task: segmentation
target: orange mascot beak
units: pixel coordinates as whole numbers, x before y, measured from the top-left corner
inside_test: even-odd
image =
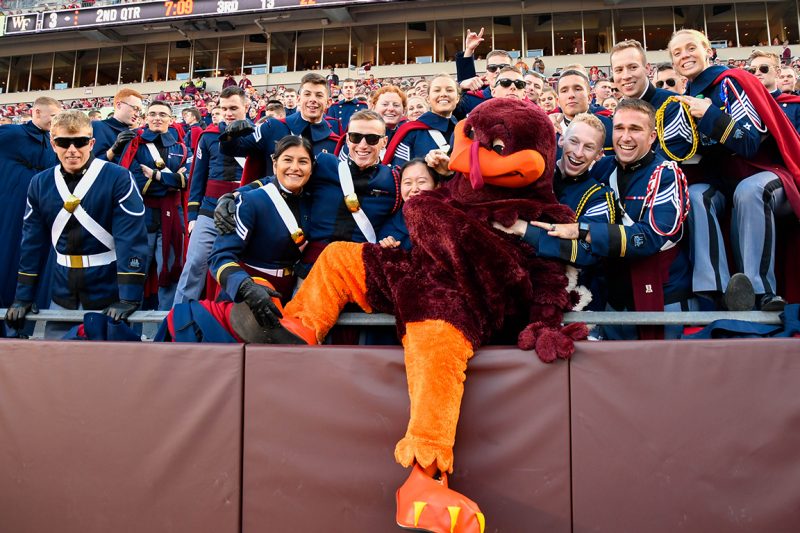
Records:
[[[461,121],[456,126],[454,132],[454,147],[449,165],[449,169],[468,175],[473,188],[480,189],[486,184],[509,188],[520,188],[530,185],[542,176],[546,166],[543,156],[538,151],[530,149],[522,150],[506,156],[501,155],[492,150],[482,147],[479,142],[471,139],[464,133],[465,121]]]

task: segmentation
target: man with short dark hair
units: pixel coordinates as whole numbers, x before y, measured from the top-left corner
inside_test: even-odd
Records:
[[[458,82],[462,91],[461,98],[456,109],[453,114],[456,118],[461,119],[465,118],[469,112],[482,102],[492,97],[491,92],[501,68],[512,66],[512,59],[506,50],[491,50],[486,57],[487,64],[485,78],[477,77],[474,55],[479,45],[484,41],[483,36],[484,31],[482,27],[478,33],[467,30],[464,51],[456,53],[455,57]]]
[[[297,91],[292,88],[288,88],[284,91],[283,98],[283,103],[285,111],[287,117],[292,115],[297,112]]]
[[[684,94],[687,79],[679,75],[678,75],[671,63],[662,63],[657,66],[654,76],[654,83],[657,88],[678,94]]]
[[[146,239],[143,202],[129,173],[118,166],[92,157],[92,124],[83,111],[69,110],[54,118],[51,143],[60,164],[33,177],[29,189],[15,299],[4,317],[13,329],[22,330],[26,316],[32,309],[37,287],[42,281],[42,261],[46,242],[51,244],[56,265],[53,273],[51,309],[101,310],[115,320],[123,320],[138,308],[142,297],[145,275]],[[47,322],[44,338],[60,338],[70,328],[70,324]]]
[[[154,260],[158,279],[158,309],[167,311],[171,308],[177,283],[183,266],[183,238],[184,230],[180,191],[187,187],[184,165],[188,152],[184,144],[174,136],[170,129],[172,118],[172,108],[167,102],[155,100],[148,106],[145,116],[146,127],[138,132],[135,138],[131,140],[121,158],[120,165],[130,170],[143,197],[146,208],[145,217],[147,228],[148,252],[146,256],[145,273],[150,265]]]
[[[499,71],[493,86],[491,92],[493,98],[515,98],[521,100],[525,98],[525,90],[526,86],[521,72],[514,67],[505,67]]]
[[[797,80],[797,74],[794,68],[789,66],[785,66],[781,68],[778,80],[778,87],[784,94],[796,94],[795,88]]]
[[[589,112],[589,106],[590,90],[588,77],[582,71],[572,69],[562,71],[557,82],[556,93],[561,114],[553,114],[549,116],[557,129],[557,140],[577,114]],[[609,118],[601,115],[597,115],[606,129],[606,139],[604,145],[604,149],[607,154],[613,152],[611,134],[612,124]],[[557,158],[561,157],[562,152],[560,145],[557,151]]]
[[[299,95],[299,112],[282,121],[272,118],[254,129],[251,124],[243,120],[237,120],[228,125],[225,134],[220,138],[222,154],[248,157],[248,166],[243,181],[248,181],[272,174],[272,155],[276,141],[288,134],[300,135],[308,139],[312,144],[315,154],[326,152],[334,154],[341,134],[338,120],[324,117],[328,102],[327,84],[324,77],[316,73],[310,73],[303,76]]]
[[[179,279],[174,299],[174,304],[200,299],[208,269],[208,258],[217,233],[213,221],[213,213],[220,196],[234,191],[239,187],[245,158],[236,158],[224,155],[220,151],[219,138],[229,124],[235,121],[245,119],[248,107],[248,101],[243,90],[237,86],[232,86],[223,90],[220,94],[218,109],[223,113],[223,121],[206,129],[199,138],[195,157],[191,167],[191,176],[188,203],[188,230],[190,237],[184,266]]]
[[[546,81],[543,75],[535,71],[528,71],[524,73],[524,80],[526,84],[525,94],[529,101],[538,105],[538,101],[546,83]]]
[[[357,100],[355,96],[356,88],[356,80],[352,78],[347,78],[342,81],[341,90],[343,99],[331,105],[326,114],[333,118],[338,119],[341,124],[341,130],[346,131],[351,117],[354,113],[363,109],[367,109],[367,105]]]

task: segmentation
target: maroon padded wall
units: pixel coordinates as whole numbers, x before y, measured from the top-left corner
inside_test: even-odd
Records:
[[[246,354],[243,532],[284,531],[376,532],[394,531],[395,492],[408,473],[393,461],[394,445],[404,432],[408,414],[408,400],[401,348],[325,347],[298,349],[275,347],[248,347]],[[470,361],[455,453],[456,471],[450,485],[478,502],[486,516],[488,532],[549,531],[570,532],[568,395],[566,362],[543,366],[533,353],[504,348],[483,349]]]
[[[239,531],[243,347],[235,345],[199,345],[180,349],[173,345],[125,343],[2,341],[0,345],[0,530],[4,533],[184,533],[234,533]]]
[[[749,340],[612,343],[583,344],[570,363],[571,384],[574,529],[575,533],[638,531],[651,533],[698,532],[800,532],[800,342],[793,340]]]

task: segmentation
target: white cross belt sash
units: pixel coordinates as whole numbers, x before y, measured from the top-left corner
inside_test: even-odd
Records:
[[[270,198],[275,206],[279,215],[290,234],[292,239],[298,247],[304,244],[305,240],[305,236],[303,230],[299,226],[291,210],[275,184],[271,182],[263,186],[262,188]]]
[[[609,184],[614,192],[615,195],[618,200],[618,204],[621,212],[622,212],[622,221],[624,226],[630,226],[634,225],[634,221],[632,219],[627,213],[624,208],[623,204],[623,200],[620,193],[617,175],[617,169],[615,169],[609,178]]]
[[[166,167],[166,164],[157,149],[154,143],[146,143],[145,145],[151,157],[154,161],[157,169],[164,173],[172,173],[172,171]]]
[[[93,219],[80,204],[95,182],[106,162],[99,159],[95,159],[77,185],[73,193],[70,193],[59,165],[54,168],[54,180],[57,191],[63,202],[64,206],[56,217],[51,230],[51,241],[56,254],[56,260],[59,265],[72,268],[85,268],[110,264],[116,260],[114,238],[107,230]],[[57,244],[68,222],[73,215],[82,227],[109,250],[106,252],[84,256],[77,256],[61,254],[57,249]]]
[[[353,181],[349,166],[346,161],[340,161],[338,165],[338,172],[340,181],[340,185],[344,196],[344,200],[356,223],[359,228],[368,241],[373,244],[377,242],[376,233],[370,221],[361,207],[357,196],[355,192]]]
[[[445,141],[444,135],[439,131],[434,129],[430,129],[427,131],[440,150],[446,152],[450,152],[450,146],[446,139]]]
[[[234,158],[241,168],[243,169],[245,165],[246,159],[246,157],[236,157]]]

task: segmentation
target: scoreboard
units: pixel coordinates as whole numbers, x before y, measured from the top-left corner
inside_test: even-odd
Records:
[[[106,26],[148,22],[167,22],[173,20],[200,17],[232,15],[283,10],[318,6],[327,7],[385,2],[392,0],[168,0],[166,1],[112,5],[99,7],[70,9],[6,16],[4,34],[10,35],[93,28]]]

